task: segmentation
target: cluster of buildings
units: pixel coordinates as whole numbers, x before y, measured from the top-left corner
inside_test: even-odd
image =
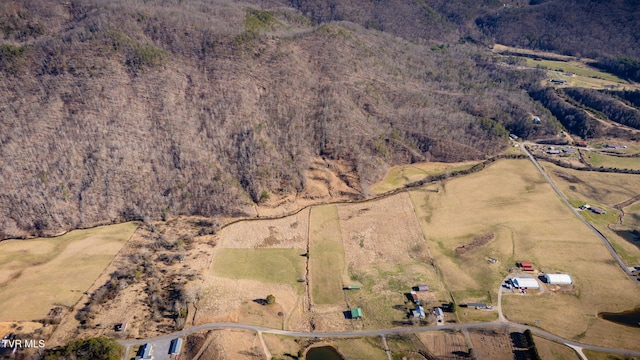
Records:
[[[139,349],[135,358],[135,360],[150,360],[154,359],[153,350],[153,344],[147,343],[142,345]],[[170,359],[174,360],[178,360],[182,347],[183,340],[180,338],[176,338],[171,341],[168,352]]]

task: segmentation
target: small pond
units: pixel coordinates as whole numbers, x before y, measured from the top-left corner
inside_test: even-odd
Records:
[[[628,326],[636,327],[640,327],[640,306],[638,308],[631,310],[619,313],[600,313],[599,316],[604,319],[610,321],[620,324]]]
[[[324,346],[320,347],[315,347],[308,350],[305,357],[306,360],[344,360],[340,354],[336,350],[336,349],[330,346]]]

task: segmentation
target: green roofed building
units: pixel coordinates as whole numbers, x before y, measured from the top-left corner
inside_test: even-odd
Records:
[[[357,319],[362,318],[362,309],[360,308],[353,308],[355,309],[351,309],[351,318],[353,319]]]

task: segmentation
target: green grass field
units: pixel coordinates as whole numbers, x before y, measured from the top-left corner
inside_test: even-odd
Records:
[[[342,288],[343,284],[344,262],[344,251],[337,208],[336,204],[325,206],[313,207],[311,211],[309,264],[310,268],[310,282],[312,299],[315,304],[337,304],[345,302]]]
[[[404,186],[412,182],[418,181],[430,175],[437,175],[449,171],[449,172],[466,169],[471,167],[477,162],[455,163],[445,163],[432,162],[428,163],[420,163],[396,166],[390,169],[384,178],[379,182],[371,186],[370,190],[374,194],[384,193]]]
[[[620,157],[607,155],[594,152],[589,153],[589,161],[592,166],[596,167],[600,167],[600,166],[613,168],[626,169],[632,169],[636,170],[640,169],[640,158],[636,157]]]
[[[29,240],[10,240],[0,242],[0,321],[43,319],[54,305],[73,306],[108,265],[124,244],[131,236],[137,227],[137,223],[124,223],[119,225],[104,226],[86,230],[76,230],[56,238],[41,238]]]
[[[219,249],[214,257],[211,268],[214,275],[228,278],[247,279],[253,279],[273,283],[278,283],[291,285],[297,288],[300,293],[303,289],[302,285],[296,281],[304,276],[305,257],[301,256],[300,250],[292,249],[247,249],[227,248],[225,249]]]
[[[550,70],[560,70],[564,72],[570,72],[577,75],[589,78],[598,78],[622,84],[627,84],[628,82],[612,74],[600,71],[585,65],[579,66],[575,64],[563,61],[544,60],[536,61],[530,58],[525,58],[527,65],[534,67],[540,66],[548,68]]]
[[[640,291],[617,265],[600,240],[560,200],[531,163],[526,160],[499,160],[480,172],[447,181],[442,191],[435,193],[413,191],[411,195],[417,215],[435,261],[449,290],[453,293],[458,303],[479,299],[488,300],[495,305],[499,283],[516,261],[531,261],[539,269],[549,272],[567,272],[573,276],[578,292],[571,294],[546,294],[542,296],[504,296],[503,301],[504,314],[512,321],[532,324],[537,321],[539,327],[570,339],[578,336],[585,341],[606,346],[630,346],[640,349],[640,344],[627,345],[631,341],[633,331],[598,318],[594,314],[600,311],[632,309],[637,303]],[[456,255],[454,249],[476,235],[493,231],[495,239],[462,255]],[[491,264],[485,260],[488,255],[499,260],[497,264]]]

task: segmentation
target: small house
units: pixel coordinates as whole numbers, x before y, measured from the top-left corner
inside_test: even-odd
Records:
[[[471,302],[473,303],[468,303],[466,304],[468,308],[483,309],[488,309],[488,305],[485,303],[479,303]]]
[[[540,124],[541,122],[540,118],[538,117],[533,117],[533,120],[534,124]]]
[[[510,139],[513,140],[517,140],[518,138],[518,136],[512,133],[510,134],[509,135]]]
[[[444,316],[444,312],[443,311],[440,307],[436,307],[434,310],[434,313],[436,317],[438,320],[442,320]]]
[[[426,315],[422,306],[416,306],[415,310],[412,312],[414,317],[421,318],[419,319],[423,319],[427,316]]]
[[[351,314],[351,318],[354,319],[358,319],[362,318],[362,309],[360,308],[354,308],[350,310]]]
[[[587,143],[584,141],[579,141],[578,143],[577,141],[577,146],[583,147],[587,147]]]
[[[559,150],[555,150],[556,149],[552,150],[548,150],[547,153],[550,154],[559,154],[562,152]]]

